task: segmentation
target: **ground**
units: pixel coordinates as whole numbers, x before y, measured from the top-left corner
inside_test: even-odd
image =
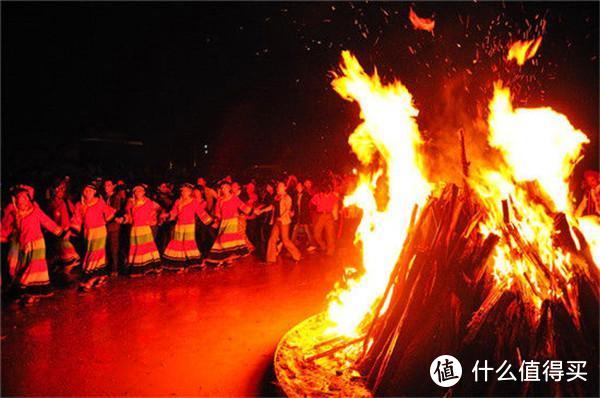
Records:
[[[342,275],[344,262],[339,255],[333,258],[314,255],[297,264],[287,260],[273,265],[262,264],[253,258],[245,258],[228,269],[193,271],[183,274],[165,274],[133,279],[118,277],[105,286],[89,293],[79,293],[73,289],[59,290],[53,296],[31,307],[23,307],[13,304],[4,306],[2,316],[2,395],[36,395],[51,396],[74,395],[162,395],[222,395],[235,396],[280,394],[273,382],[272,359],[277,343],[287,330],[307,317],[325,309],[327,293]]]

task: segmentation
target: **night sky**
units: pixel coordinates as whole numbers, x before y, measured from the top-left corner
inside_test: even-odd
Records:
[[[369,72],[375,65],[385,81],[401,80],[412,93],[420,113],[419,124],[428,142],[428,153],[434,158],[448,156],[442,148],[459,126],[466,126],[471,144],[478,141],[477,133],[465,125],[487,106],[496,78],[510,83],[520,106],[549,105],[566,114],[574,125],[588,134],[592,140],[582,167],[598,167],[598,3],[306,3],[60,3],[2,2],[2,177],[13,181],[30,176],[32,171],[42,175],[100,166],[99,172],[162,173],[171,166],[180,173],[221,175],[243,171],[256,164],[270,164],[306,173],[329,167],[345,172],[354,160],[345,141],[358,122],[357,106],[342,100],[331,88],[331,72],[337,69],[343,48],[353,51]],[[542,46],[533,61],[520,68],[503,60],[510,40],[534,38],[543,34]],[[435,18],[435,33],[414,30],[408,19],[410,4],[419,15]],[[99,144],[89,143],[89,138],[110,141]],[[123,144],[128,141],[143,142],[143,146]]]

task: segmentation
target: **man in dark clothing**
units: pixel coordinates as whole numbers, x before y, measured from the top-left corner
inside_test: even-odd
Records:
[[[115,221],[114,219],[122,216],[126,199],[126,195],[125,190],[121,189],[117,190],[117,187],[112,180],[105,180],[103,185],[104,191],[104,199],[107,204],[115,210],[115,218],[106,225],[107,231],[107,252],[108,268],[113,276],[115,276],[125,268],[122,260],[121,259],[122,255],[121,251],[122,247],[121,236],[121,224]]]
[[[293,198],[293,208],[295,224],[293,228],[291,240],[298,247],[298,238],[301,233],[305,235],[305,244],[310,247],[313,246],[313,241],[311,233],[311,220],[310,207],[311,195],[305,190],[304,185],[300,182],[298,182],[295,188],[296,192]]]
[[[213,214],[214,210],[218,197],[218,195],[216,191],[208,186],[204,178],[201,177],[197,179],[197,185],[201,190],[205,201],[207,205],[206,210],[209,214]]]
[[[261,226],[259,218],[256,214],[251,214],[246,216],[246,234],[251,244],[256,248],[261,245],[260,230]],[[240,197],[245,204],[250,207],[254,208],[259,205],[259,199],[254,182],[250,182],[245,185],[245,190]]]
[[[259,243],[256,247],[256,253],[258,257],[264,260],[266,256],[268,242],[274,222],[274,210],[269,210],[262,213],[258,219],[259,227]],[[271,207],[274,203],[275,194],[274,189],[274,183],[271,182],[266,184],[264,191],[260,200],[260,208]]]
[[[161,207],[164,212],[170,212],[173,206],[175,200],[172,193],[172,189],[167,183],[163,182],[158,187],[158,192],[155,198],[155,200]],[[156,239],[157,247],[160,253],[162,253],[170,240],[173,222],[165,221],[158,226]]]

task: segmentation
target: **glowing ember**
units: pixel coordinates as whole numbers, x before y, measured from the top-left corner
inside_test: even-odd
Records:
[[[534,57],[541,44],[542,38],[541,36],[534,40],[524,41],[518,41],[513,43],[510,48],[506,59],[509,63],[511,60],[515,60],[519,65],[523,65],[526,61]]]
[[[371,175],[361,174],[359,184],[354,193],[345,198],[345,205],[355,205],[363,210],[363,215],[355,237],[362,243],[362,260],[365,272],[360,278],[348,280],[347,290],[338,288],[333,292],[328,311],[328,315],[334,326],[331,331],[341,335],[352,336],[359,334],[361,322],[369,320],[372,316],[373,307],[384,292],[387,282],[402,249],[415,205],[423,205],[430,192],[430,185],[422,174],[422,162],[420,151],[422,140],[415,118],[418,112],[413,103],[412,97],[406,87],[399,82],[388,85],[382,84],[376,72],[371,76],[367,75],[355,57],[347,51],[343,52],[342,75],[336,76],[332,84],[335,90],[346,100],[359,102],[363,123],[358,126],[348,140],[361,163],[377,167],[377,171]],[[374,192],[378,183],[387,186],[387,203],[380,209]]]
[[[489,211],[483,234],[493,232],[503,238],[495,248],[493,273],[500,288],[516,287],[523,295],[525,299],[539,308],[544,299],[554,298],[571,299],[574,293],[570,281],[575,266],[568,253],[554,244],[554,213],[559,212],[568,212],[571,207],[567,180],[579,158],[582,145],[589,141],[582,132],[574,128],[565,116],[549,108],[526,109],[522,108],[513,109],[509,90],[496,83],[489,118],[489,144],[502,153],[505,165],[492,170],[482,170],[480,179],[472,184]],[[504,210],[501,201],[505,201]]]
[[[435,25],[435,21],[432,19],[419,17],[413,10],[411,6],[409,13],[409,18],[415,30],[424,30],[433,33]]]

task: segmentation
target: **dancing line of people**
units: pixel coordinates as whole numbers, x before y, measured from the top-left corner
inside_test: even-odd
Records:
[[[352,236],[361,217],[356,207],[342,208],[342,199],[345,193],[351,191],[356,183],[355,176],[349,175],[342,178],[331,174],[315,188],[311,180],[299,181],[293,175],[282,181],[272,180],[259,186],[253,181],[242,186],[228,177],[219,181],[213,190],[202,177],[194,184],[184,183],[179,186],[179,195],[175,199],[173,183],[162,182],[153,193],[146,184],[138,184],[128,190],[123,181],[95,179],[82,187],[80,197],[72,201],[70,177],[60,178],[45,193],[42,206],[37,202],[34,187],[19,184],[10,189],[11,201],[3,208],[0,239],[7,247],[2,269],[2,291],[26,303],[35,302],[38,298],[52,294],[51,276],[77,282],[80,290],[87,291],[106,283],[110,276],[122,274],[133,277],[160,273],[164,270],[183,272],[192,268],[230,266],[235,260],[253,253],[264,263],[275,263],[286,251],[292,262],[299,262],[304,254],[319,250],[326,255],[333,255],[344,228]],[[600,216],[600,173],[589,170],[584,173],[582,188],[584,193],[577,211],[578,215]]]
[[[327,255],[333,255],[342,225],[340,218],[341,200],[349,182],[332,174],[315,188],[311,180],[299,181],[292,175],[284,181],[271,181],[258,188],[254,180],[242,186],[228,177],[221,179],[213,190],[202,177],[194,184],[184,183],[179,186],[179,195],[175,199],[173,184],[166,182],[159,184],[154,194],[146,184],[139,184],[127,189],[123,181],[95,179],[84,185],[75,203],[70,199],[71,183],[69,177],[61,178],[49,188],[45,196],[46,205],[39,205],[34,187],[18,184],[10,190],[11,201],[2,212],[1,241],[8,244],[4,289],[28,304],[52,293],[51,276],[56,275],[77,280],[80,291],[87,291],[106,283],[110,276],[124,274],[132,277],[159,273],[163,270],[179,272],[194,268],[229,266],[237,259],[253,253],[265,263],[275,263],[283,251],[287,252],[292,262],[302,261],[303,254],[319,250]]]

